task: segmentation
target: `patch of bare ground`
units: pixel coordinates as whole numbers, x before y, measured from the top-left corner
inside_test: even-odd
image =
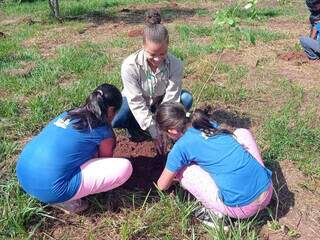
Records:
[[[42,55],[47,58],[51,58],[55,56],[58,47],[68,44],[79,44],[88,41],[95,43],[107,42],[113,38],[127,36],[133,38],[141,38],[142,31],[145,12],[149,9],[154,8],[160,9],[163,13],[163,23],[170,27],[171,22],[178,23],[191,23],[198,24],[202,22],[211,22],[212,18],[207,16],[199,16],[196,14],[197,10],[209,11],[217,8],[215,4],[203,2],[186,4],[173,2],[173,3],[142,4],[136,5],[132,5],[125,9],[118,9],[115,17],[106,17],[105,21],[101,21],[97,22],[89,18],[87,25],[82,29],[77,31],[68,27],[60,26],[52,29],[48,32],[41,32],[35,37],[25,41],[23,44],[26,48],[34,45],[38,46]],[[22,20],[7,20],[17,23]],[[83,20],[87,20],[85,16]]]
[[[210,57],[213,61],[217,61],[219,59],[220,62],[234,66],[244,65],[248,67],[249,71],[261,66],[269,65],[274,62],[276,56],[276,52],[274,48],[274,43],[270,44],[265,44],[258,41],[255,45],[251,45],[240,49],[225,49],[222,53],[218,55],[213,53]]]
[[[273,170],[273,181],[276,194],[273,197],[272,207],[277,214],[277,219],[281,226],[278,230],[274,230],[267,225],[263,226],[260,235],[265,239],[270,239],[274,240],[283,239],[293,239],[298,238],[304,240],[319,239],[318,234],[320,231],[320,204],[319,200],[320,194],[320,182],[317,180],[311,179],[301,173],[294,165],[291,161],[287,160],[276,164]]]
[[[306,34],[309,30],[309,26],[304,22],[298,22],[289,18],[286,16],[277,16],[279,17],[270,18],[267,22],[260,24],[259,25],[259,26],[264,28],[264,29],[269,31],[287,34],[290,36],[298,36]]]
[[[31,18],[33,17],[27,16],[26,17],[12,18],[5,18],[0,21],[0,25],[6,26],[8,25],[12,26],[13,25],[26,24],[31,25],[36,23],[40,23],[42,24],[47,23],[44,21]]]
[[[307,63],[308,63],[308,59],[305,53],[300,51],[301,52],[288,52],[280,54],[278,55],[279,59],[286,61],[296,61],[302,63],[300,64]]]
[[[318,63],[307,60],[303,52],[288,51],[288,45],[292,46],[294,41],[286,39],[276,41],[266,44],[258,42],[256,45],[252,45],[240,50],[226,49],[220,54],[213,54],[206,56],[200,61],[193,62],[192,65],[193,72],[187,76],[185,83],[190,85],[194,81],[198,81],[203,78],[203,73],[212,71],[216,62],[218,61],[229,65],[236,69],[237,66],[245,66],[249,72],[241,79],[241,83],[249,93],[249,97],[242,103],[238,106],[241,112],[250,112],[252,120],[252,128],[255,129],[263,124],[266,114],[266,107],[275,111],[280,110],[283,104],[287,102],[290,92],[283,92],[280,81],[287,81],[286,79],[294,85],[302,87],[304,93],[304,97],[301,112],[303,114],[307,110],[320,104],[320,100],[315,89],[319,89],[319,81],[317,77],[320,73],[318,68],[315,68]],[[215,74],[213,81],[218,83],[225,80],[226,76],[219,74]],[[211,62],[211,66],[208,71],[206,66],[207,62]],[[320,115],[320,111],[316,110],[315,114]]]
[[[128,32],[128,36],[131,37],[139,37],[143,36],[143,29],[134,29],[129,31]]]
[[[72,74],[66,74],[64,75],[63,75],[59,78],[58,83],[60,87],[65,88],[66,88],[72,85],[77,81],[79,80],[77,79],[76,75]]]
[[[317,67],[319,63],[318,61],[312,61],[308,60],[302,51],[290,51],[288,46],[292,46],[299,40],[295,39],[287,39],[285,40],[272,41],[272,43],[264,44],[259,42],[255,45],[239,50],[225,49],[220,57],[220,61],[235,67],[241,65],[246,66],[248,69],[247,79],[243,83],[247,89],[257,90],[261,89],[262,91],[266,90],[265,85],[268,89],[272,83],[272,79],[277,78],[286,78],[294,84],[303,88],[305,95],[305,103],[311,104],[320,100],[314,96],[314,89],[319,88],[319,80],[320,68]],[[274,99],[271,92],[270,98],[260,99],[264,102],[269,99],[270,105]],[[217,61],[219,57],[216,53],[210,56],[213,61]],[[274,88],[278,88],[277,86],[273,86]],[[247,101],[245,105],[249,105]]]
[[[27,40],[22,44],[26,47],[37,46],[42,56],[46,58],[52,58],[56,56],[57,50],[59,47],[64,46],[71,44],[78,45],[84,42],[100,43],[104,43],[123,35],[126,31],[130,37],[137,37],[140,35],[136,33],[131,33],[134,31],[140,32],[140,29],[136,27],[134,28],[130,25],[126,25],[123,23],[105,23],[107,24],[100,25],[88,24],[85,28],[78,31],[67,27],[60,27],[50,30],[50,32],[44,32],[38,36]]]
[[[287,52],[279,56],[279,63],[278,72],[290,80],[295,82],[302,86],[306,91],[310,91],[315,88],[319,86],[319,78],[316,76],[319,76],[320,70],[318,67],[320,61],[311,61],[303,57],[303,52]]]
[[[22,65],[18,68],[10,69],[6,71],[6,73],[12,76],[21,77],[25,77],[31,74],[32,70],[36,67],[36,63],[34,62],[29,62],[23,61],[19,64]]]

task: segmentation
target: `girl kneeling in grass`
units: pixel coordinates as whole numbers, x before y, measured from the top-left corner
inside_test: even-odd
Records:
[[[157,184],[160,190],[166,190],[172,183],[175,177],[181,182],[182,186],[195,196],[203,205],[213,213],[217,215],[226,215],[235,218],[248,218],[267,206],[271,200],[272,192],[272,186],[271,171],[265,167],[256,143],[254,138],[248,129],[237,129],[232,133],[226,130],[219,128],[209,120],[208,116],[201,110],[197,110],[189,117],[186,116],[186,111],[182,105],[175,103],[167,103],[160,105],[156,113],[156,121],[161,131],[165,133],[168,137],[176,141],[172,149],[168,155],[166,166],[158,180]]]
[[[114,133],[111,127],[111,123],[116,113],[120,108],[122,101],[122,97],[119,91],[115,86],[108,84],[102,84],[93,91],[87,99],[85,105],[63,113],[54,119],[35,137],[27,144],[23,150],[17,163],[16,171],[18,179],[23,189],[29,194],[41,201],[50,204],[68,212],[78,212],[84,210],[88,206],[88,202],[82,199],[85,196],[114,189],[126,182],[131,175],[132,171],[131,163],[127,159],[117,158],[112,158],[115,145],[115,138]]]

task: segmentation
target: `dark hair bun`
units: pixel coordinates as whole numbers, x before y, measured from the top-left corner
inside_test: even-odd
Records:
[[[145,15],[145,23],[150,26],[154,25],[162,23],[161,22],[161,16],[159,11],[155,9],[150,9],[152,10],[148,10]]]
[[[310,11],[316,11],[316,4],[317,6],[320,2],[320,0],[306,0],[306,4],[308,7]]]

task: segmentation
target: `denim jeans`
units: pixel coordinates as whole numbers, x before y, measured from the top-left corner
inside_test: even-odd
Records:
[[[141,132],[142,135],[149,135],[148,131],[143,131],[140,127],[133,115],[128,105],[128,103],[126,97],[123,97],[123,101],[121,107],[119,111],[113,120],[112,125],[113,128],[125,128],[129,130],[129,132]],[[187,91],[182,89],[180,97],[180,101],[188,111],[191,107],[193,102],[193,98],[190,92]],[[155,110],[154,108],[150,110],[154,113],[156,109]]]
[[[310,60],[315,60],[319,59],[320,55],[320,45],[318,41],[318,40],[313,39],[310,37],[301,37],[300,39],[300,43],[305,52]]]

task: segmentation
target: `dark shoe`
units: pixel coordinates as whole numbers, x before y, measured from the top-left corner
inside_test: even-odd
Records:
[[[83,211],[87,209],[89,205],[88,200],[84,199],[77,199],[79,200],[75,200],[67,202],[55,204],[50,205],[52,206],[52,207],[60,210],[66,213],[67,214],[78,213]]]
[[[223,229],[226,233],[229,229],[229,227],[225,225],[225,222],[223,218],[224,217],[221,213],[217,212],[214,212],[213,210],[205,208],[206,207],[201,207],[194,212],[194,217],[200,221],[202,223],[208,227],[216,229],[223,228]]]

